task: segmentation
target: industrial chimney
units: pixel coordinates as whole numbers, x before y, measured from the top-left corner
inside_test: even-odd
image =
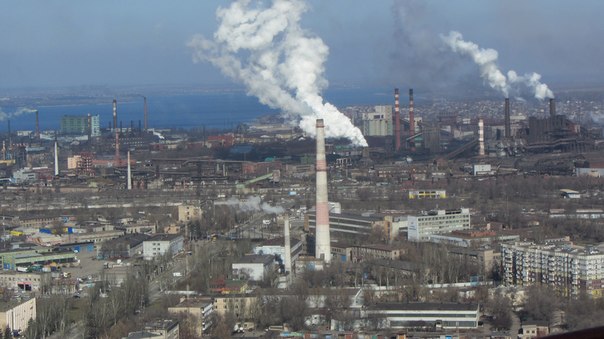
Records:
[[[117,128],[117,102],[115,98],[113,101],[113,129],[116,130]]]
[[[485,154],[484,134],[484,122],[482,118],[481,117],[478,121],[478,131],[479,151],[479,156],[484,156]]]
[[[57,141],[55,141],[54,146],[54,173],[55,177],[58,177],[59,175],[59,171],[58,152],[58,145]]]
[[[322,259],[328,264],[331,259],[330,236],[328,199],[327,184],[327,168],[325,152],[325,135],[323,119],[317,119],[316,122],[316,230],[315,234],[316,238],[316,245],[315,254],[317,258]]]
[[[550,98],[549,101],[550,117],[554,118],[556,115],[555,98]]]
[[[400,149],[401,145],[401,136],[400,115],[399,94],[399,89],[395,87],[394,91],[395,107],[394,115],[395,125],[394,124],[395,130],[395,150],[397,153]]]
[[[285,214],[284,229],[284,268],[286,273],[292,273],[291,250],[290,227],[290,223],[289,216]]]
[[[119,144],[119,131],[117,127],[117,103],[115,99],[113,101],[113,120],[115,136],[115,157],[114,162],[115,160],[115,166],[119,166],[120,165]]]
[[[131,168],[130,155],[130,151],[128,151],[127,154],[127,162],[128,160],[127,167],[127,189],[130,190],[132,189],[132,183]]]
[[[10,119],[7,120],[8,134],[8,148],[10,156],[9,156],[11,160],[12,158],[12,145],[11,130],[11,126]]]
[[[35,137],[38,141],[40,138],[39,119],[39,113],[37,109],[35,112]]]
[[[511,138],[511,131],[510,110],[510,105],[509,98],[505,98],[504,113],[504,137],[507,139]]]
[[[87,131],[88,139],[91,140],[92,136],[92,120],[91,113],[88,113],[87,116]]]
[[[147,100],[146,96],[143,96],[144,100],[144,131],[147,132],[148,128],[148,111]]]
[[[415,130],[414,109],[413,89],[409,89],[409,135],[410,137],[414,135],[415,135]],[[409,139],[411,140],[411,144],[413,145],[413,139]]]

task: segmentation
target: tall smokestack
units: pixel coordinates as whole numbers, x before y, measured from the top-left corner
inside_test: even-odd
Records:
[[[127,162],[128,160],[127,167],[127,189],[130,190],[132,189],[132,183],[131,168],[130,155],[130,151],[128,151],[127,154]]]
[[[115,166],[120,166],[119,142],[119,131],[117,127],[117,103],[115,99],[113,101],[113,118],[115,137],[115,157],[114,162],[115,160]]]
[[[323,119],[317,119],[316,122],[316,233],[316,249],[315,253],[316,257],[322,259],[328,264],[331,259],[330,236],[328,199],[327,184],[327,169],[325,151],[325,136],[324,123]]]
[[[291,251],[290,228],[290,222],[289,217],[290,216],[286,215],[284,225],[284,249],[285,251],[284,256],[284,260],[285,272],[288,273],[292,273]]]
[[[87,115],[87,132],[89,140],[91,140],[92,136],[92,120],[91,115],[89,112]]]
[[[55,141],[54,146],[54,173],[55,177],[58,177],[59,175],[59,170],[58,151],[58,145],[57,141]]]
[[[11,126],[10,119],[7,120],[8,134],[8,146],[9,154],[11,153],[12,149],[12,143],[11,130]]]
[[[484,122],[482,118],[481,117],[478,121],[478,130],[479,150],[479,156],[484,156],[485,154],[484,134]]]
[[[397,153],[400,149],[401,145],[401,136],[400,115],[399,94],[399,89],[395,87],[394,91],[395,107],[394,118],[395,126],[394,124],[395,130],[395,150]]]
[[[117,102],[115,98],[113,101],[113,129],[116,130],[117,128]]]
[[[510,110],[510,103],[509,98],[505,98],[504,111],[504,137],[507,139],[511,138],[511,131]]]
[[[37,109],[35,112],[35,138],[39,140],[40,138],[39,120],[39,113]]]
[[[556,114],[555,99],[554,98],[550,98],[549,101],[550,116],[555,118]]]
[[[148,111],[147,100],[146,96],[143,96],[144,100],[144,131],[146,132],[148,129]]]
[[[413,89],[409,89],[409,116],[410,136],[416,135],[415,134],[415,130],[414,109]],[[413,140],[411,140],[411,144],[413,144]]]

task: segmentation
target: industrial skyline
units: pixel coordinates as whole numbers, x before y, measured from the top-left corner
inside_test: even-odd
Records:
[[[482,85],[482,81],[469,63],[446,49],[438,36],[453,30],[461,31],[467,39],[499,51],[499,62],[502,69],[516,69],[522,74],[535,71],[542,75],[544,81],[554,86],[585,84],[601,84],[602,72],[597,65],[604,55],[604,48],[593,42],[604,33],[604,26],[597,13],[601,13],[604,5],[596,1],[583,1],[580,6],[564,1],[515,1],[478,3],[470,1],[382,1],[375,3],[360,1],[322,1],[310,0],[301,25],[312,34],[321,38],[329,48],[329,57],[326,62],[326,77],[331,85],[358,84],[395,86],[402,80],[417,88],[439,88],[451,91]],[[10,3],[2,1],[5,5],[0,17],[0,30],[11,33],[0,36],[0,88],[86,85],[91,84],[114,85],[163,84],[233,84],[210,65],[193,65],[186,43],[196,33],[211,35],[216,25],[215,13],[218,3],[185,1],[173,6],[156,1],[117,3],[56,4],[37,1],[25,3]],[[37,22],[29,26],[23,22]]]

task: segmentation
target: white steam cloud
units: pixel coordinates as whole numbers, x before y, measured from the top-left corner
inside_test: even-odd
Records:
[[[247,211],[251,212],[256,211],[262,211],[266,213],[273,214],[280,214],[285,212],[284,208],[277,206],[271,206],[270,204],[263,202],[261,198],[257,196],[252,196],[244,200],[241,200],[234,197],[230,198],[224,202],[216,202],[217,205],[226,205],[234,207],[242,211]]]
[[[1,107],[0,110],[0,121],[3,121],[9,119],[14,118],[26,113],[32,113],[36,111],[36,110],[24,107],[21,107],[14,111],[15,112],[8,113],[4,112]]]
[[[461,33],[452,30],[447,36],[441,35],[441,38],[454,52],[471,57],[474,62],[479,66],[481,76],[488,83],[490,87],[502,93],[505,97],[509,97],[510,91],[517,91],[517,85],[523,85],[529,88],[533,93],[534,97],[540,100],[547,98],[554,98],[553,92],[549,89],[547,85],[540,82],[541,75],[537,73],[530,73],[520,76],[513,70],[508,71],[507,78],[500,69],[497,64],[498,54],[497,50],[480,48],[477,44],[469,41],[464,41]]]
[[[208,61],[218,68],[227,76],[244,84],[249,95],[255,95],[262,103],[274,108],[280,108],[288,118],[299,122],[299,126],[309,135],[315,136],[316,119],[324,118],[326,137],[346,138],[356,145],[367,146],[367,142],[358,128],[332,104],[325,102],[320,93],[329,84],[323,75],[325,70],[324,64],[330,51],[320,38],[313,35],[300,27],[301,16],[308,9],[304,0],[271,0],[269,7],[249,0],[237,0],[225,9],[221,7],[215,12],[220,24],[212,39],[208,39],[201,35],[195,35],[187,44],[193,51],[193,62]]]

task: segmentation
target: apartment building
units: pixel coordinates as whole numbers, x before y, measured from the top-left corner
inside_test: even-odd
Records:
[[[408,216],[407,220],[408,228],[408,240],[418,242],[429,241],[431,235],[449,233],[455,231],[470,229],[470,212],[468,208],[460,208],[462,209],[448,210],[439,210],[426,212],[421,215],[415,216]]]
[[[525,286],[536,285],[546,285],[556,290],[563,296],[577,295],[583,292],[595,297],[602,297],[604,290],[604,254],[593,247],[584,247],[574,246],[568,242],[537,244],[530,242],[516,242],[508,244],[502,244],[501,250],[504,284],[509,285]]]

